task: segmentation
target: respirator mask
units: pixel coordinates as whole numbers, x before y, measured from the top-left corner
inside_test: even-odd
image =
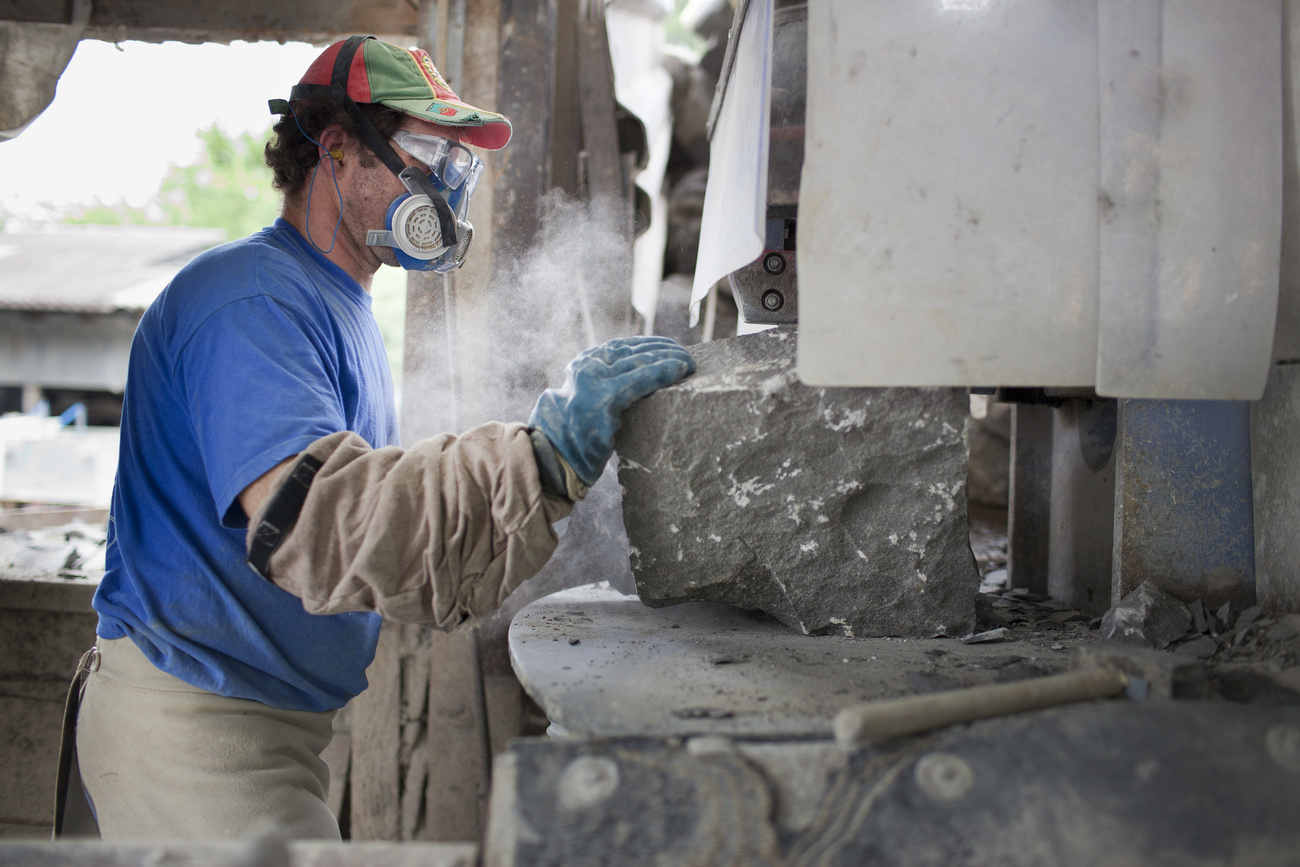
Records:
[[[472,243],[473,227],[464,217],[483,168],[482,160],[463,145],[442,137],[403,130],[395,134],[390,141],[430,169],[428,175],[409,165],[397,174],[408,191],[394,199],[387,212],[385,229],[367,231],[367,245],[392,247],[401,266],[408,270],[444,272],[458,268],[463,264]]]

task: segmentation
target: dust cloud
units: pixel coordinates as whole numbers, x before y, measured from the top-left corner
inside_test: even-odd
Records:
[[[496,403],[494,417],[503,420],[524,420],[542,389],[561,383],[565,364],[582,349],[615,337],[632,333],[630,227],[624,227],[625,206],[621,200],[603,199],[587,204],[556,194],[546,198],[543,235],[529,248],[497,268],[492,287],[501,302],[493,312],[492,337],[498,350],[490,356],[500,364],[494,372],[499,391],[488,398]]]
[[[511,253],[512,240],[497,228],[498,261],[486,285],[471,282],[459,273],[452,279],[455,289],[447,289],[441,277],[430,278],[421,303],[453,315],[432,317],[433,325],[415,331],[409,311],[403,394],[403,441],[444,431],[459,432],[486,421],[525,421],[542,390],[562,383],[564,367],[583,348],[639,331],[631,306],[631,230],[626,203],[614,198],[583,203],[553,191],[543,200],[543,232]],[[486,250],[471,250],[470,258],[486,255]]]

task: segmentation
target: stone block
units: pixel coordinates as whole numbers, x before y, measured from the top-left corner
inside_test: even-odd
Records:
[[[690,601],[720,602],[769,613],[802,633],[856,636],[962,636],[972,631],[979,576],[969,544],[966,499],[968,395],[963,388],[821,388],[801,384],[795,374],[795,332],[777,329],[691,347],[699,367],[694,375],[639,402],[626,413],[616,445],[632,568],[641,600],[655,607]]]
[[[1194,619],[1186,605],[1163,591],[1152,581],[1142,583],[1103,616],[1100,631],[1102,639],[1163,649],[1182,637],[1193,627]]]

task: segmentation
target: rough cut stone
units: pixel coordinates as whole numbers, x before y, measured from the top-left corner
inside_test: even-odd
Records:
[[[627,412],[616,444],[633,572],[641,600],[655,607],[690,601],[720,602],[766,612],[804,633],[856,636],[962,636],[972,631],[979,576],[969,544],[966,499],[968,398],[966,390],[947,388],[821,388],[802,385],[795,375],[795,332],[776,329],[691,347],[699,370],[682,382],[651,395]]]
[[[1193,617],[1186,605],[1158,588],[1153,582],[1142,583],[1103,615],[1100,631],[1100,638],[1162,649],[1168,646],[1193,628]]]

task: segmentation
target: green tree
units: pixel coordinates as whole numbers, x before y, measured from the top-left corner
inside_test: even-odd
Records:
[[[246,132],[234,139],[215,125],[206,130],[200,130],[197,135],[203,143],[203,152],[193,165],[172,167],[162,182],[159,195],[167,224],[217,228],[224,229],[228,240],[246,236],[271,223],[279,211],[279,198],[271,186],[271,172],[264,162],[263,151],[269,131],[258,139]]]
[[[150,217],[149,208],[130,206],[123,200],[114,205],[98,204],[77,207],[63,218],[64,223],[80,225],[158,225],[160,220]]]
[[[228,241],[245,236],[271,223],[279,211],[279,198],[271,186],[271,171],[264,163],[263,150],[270,133],[269,129],[258,138],[246,132],[233,138],[216,124],[195,134],[204,145],[199,157],[189,166],[171,166],[152,201],[142,208],[125,204],[88,206],[69,216],[65,222],[79,224],[192,226],[223,229]]]

